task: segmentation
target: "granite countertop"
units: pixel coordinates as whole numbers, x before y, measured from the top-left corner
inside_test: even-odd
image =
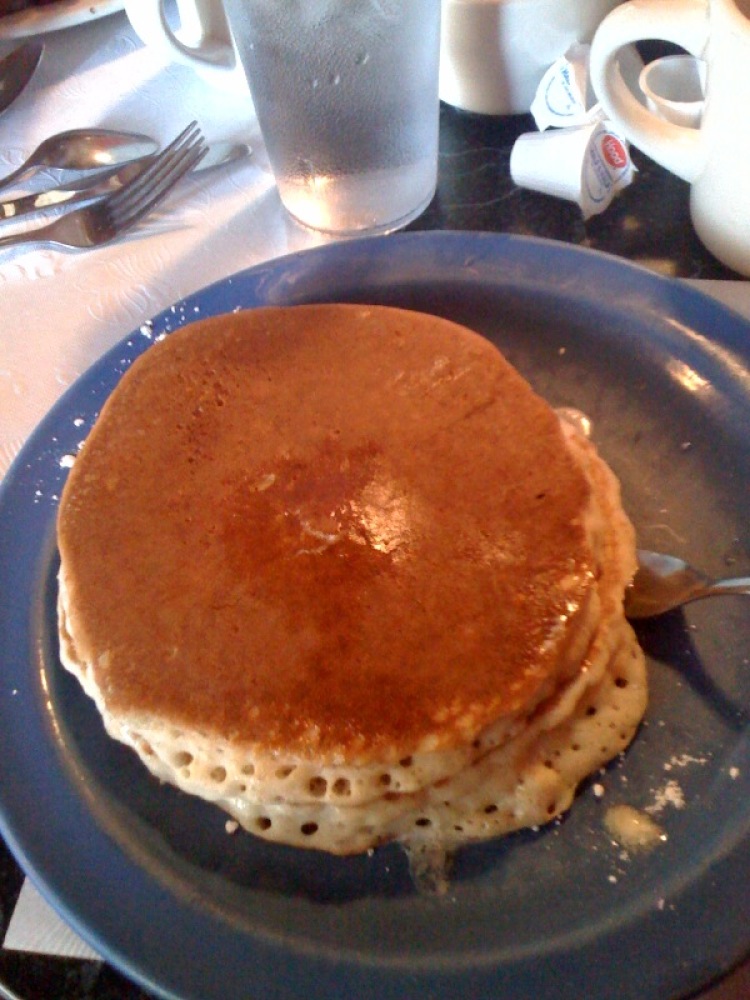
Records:
[[[665,276],[701,279],[735,279],[739,276],[715,259],[702,245],[691,226],[689,215],[689,185],[651,161],[637,149],[630,150],[638,172],[633,184],[622,192],[604,213],[584,222],[576,204],[516,187],[510,178],[509,165],[511,150],[518,135],[537,130],[531,115],[498,118],[464,113],[443,105],[441,115],[440,173],[437,195],[425,214],[408,228],[417,230],[432,229],[483,230],[546,238],[614,254],[647,267]]]

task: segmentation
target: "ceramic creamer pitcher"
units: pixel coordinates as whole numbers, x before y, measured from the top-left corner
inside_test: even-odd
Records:
[[[630,0],[610,13],[599,26],[592,44],[590,68],[593,87],[606,112],[621,132],[648,156],[691,184],[690,205],[692,222],[701,241],[721,262],[745,275],[750,275],[750,131],[747,124],[750,105],[750,0]],[[705,103],[700,129],[691,128],[665,122],[642,106],[625,85],[619,73],[617,55],[623,45],[647,39],[659,39],[675,43],[706,62]]]
[[[125,0],[124,5],[132,26],[144,42],[162,51],[168,59],[191,66],[210,84],[226,90],[246,90],[246,82],[240,66],[223,3],[219,0],[176,0],[180,27],[175,31],[168,18],[164,0]]]

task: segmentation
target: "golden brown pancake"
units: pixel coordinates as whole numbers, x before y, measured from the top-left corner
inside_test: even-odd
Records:
[[[599,681],[633,639],[622,631],[622,592],[632,572],[632,531],[620,508],[616,484],[588,444],[572,447],[558,418],[487,340],[446,320],[408,311],[348,304],[259,309],[197,322],[170,335],[136,362],[112,394],[74,466],[63,494],[58,523],[63,658],[95,699],[111,733],[134,746],[155,773],[218,801],[256,832],[275,837],[285,824],[263,807],[275,801],[298,834],[278,838],[346,852],[395,836],[409,839],[399,822],[425,805],[425,789],[461,775],[532,725],[579,677],[583,663]],[[321,807],[351,811],[331,820],[343,833],[327,840]],[[352,811],[375,806],[390,819],[363,823]],[[645,694],[626,729],[629,741],[645,704]],[[314,812],[301,822],[294,803]],[[602,574],[608,551],[616,569]]]

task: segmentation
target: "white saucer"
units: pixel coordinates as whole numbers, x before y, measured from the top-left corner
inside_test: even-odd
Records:
[[[124,7],[124,0],[57,0],[57,2],[8,15],[0,16],[0,40],[5,39],[24,38],[77,25],[121,11]]]

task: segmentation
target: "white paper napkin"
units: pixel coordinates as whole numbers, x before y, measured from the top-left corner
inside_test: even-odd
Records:
[[[30,881],[25,879],[3,942],[3,947],[12,950],[41,953],[72,958],[99,960],[100,956],[83,941],[57,914],[46,902]]]

